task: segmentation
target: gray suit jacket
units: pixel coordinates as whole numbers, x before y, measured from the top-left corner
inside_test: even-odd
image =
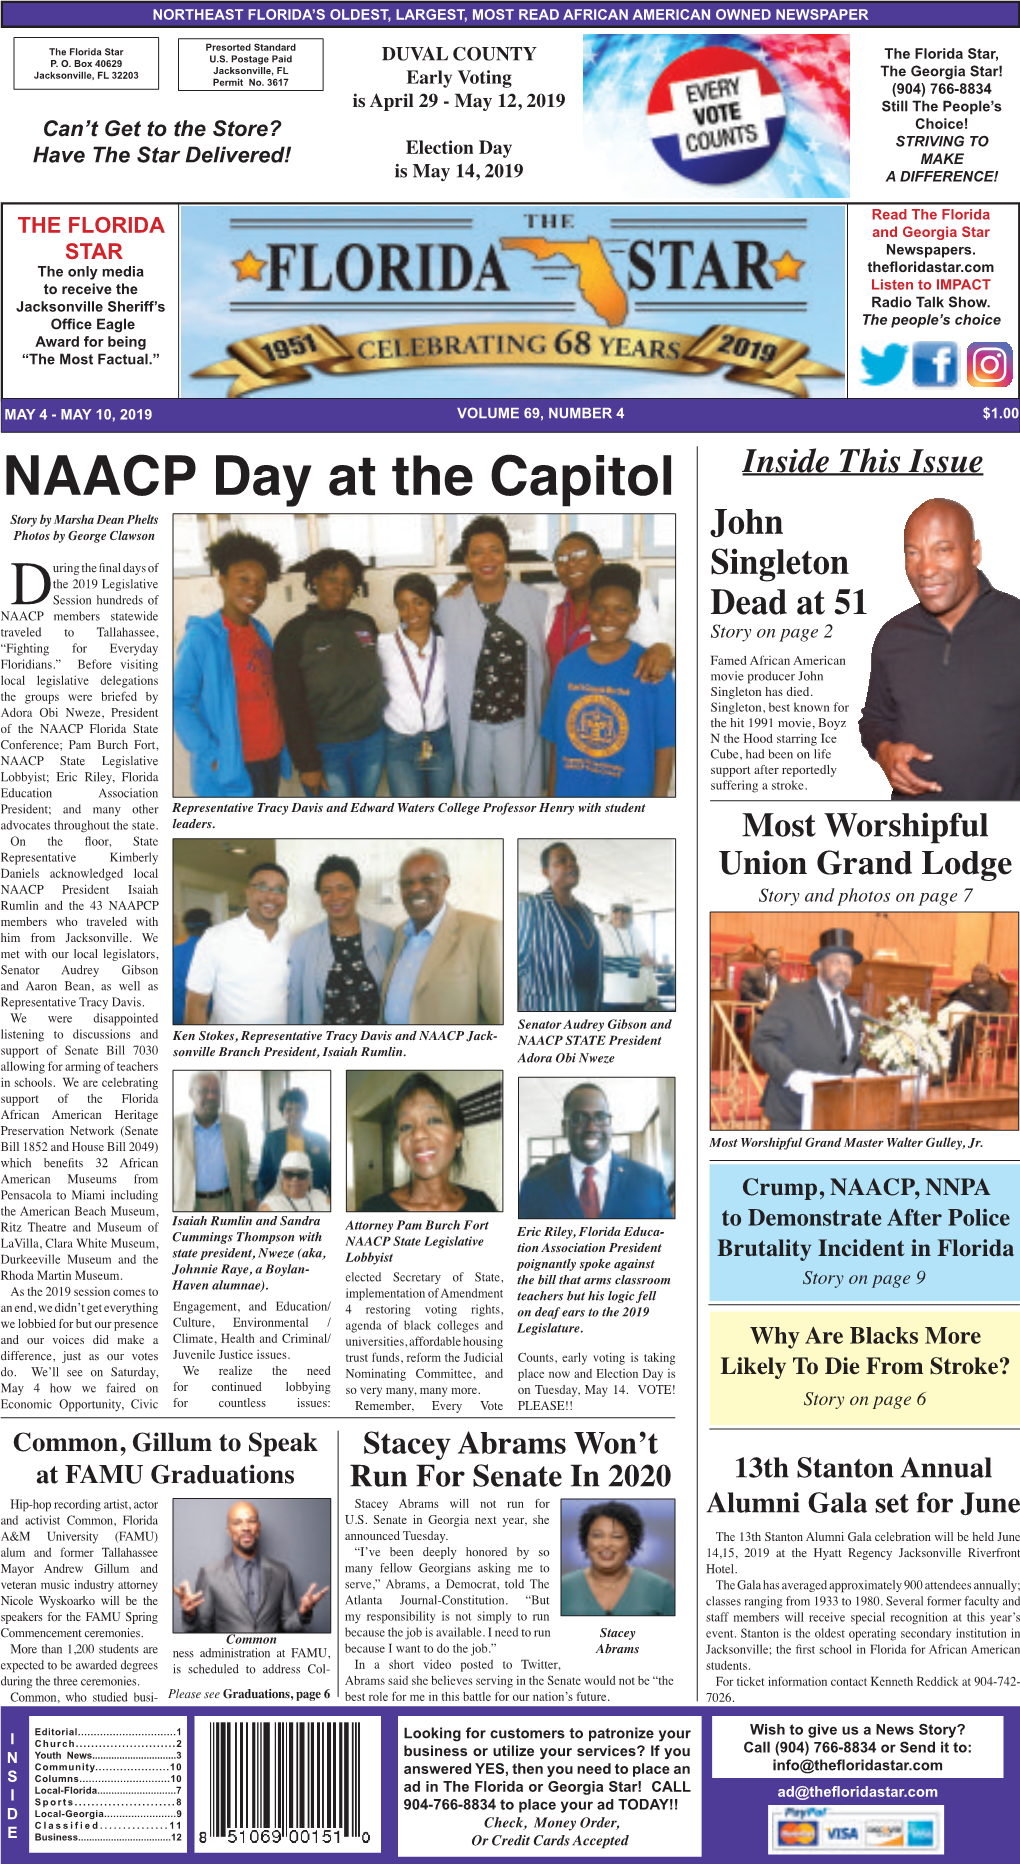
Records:
[[[220,1113],[221,1133],[233,1206],[238,1211],[243,1209],[245,1199],[253,1196],[247,1131],[244,1121],[232,1115]],[[193,1116],[190,1111],[174,1117],[173,1146],[173,1207],[175,1211],[188,1212],[195,1210],[195,1166]]]
[[[769,1077],[761,1103],[773,1129],[791,1130],[800,1128],[802,1097],[785,1087],[789,1075],[798,1070],[835,1075],[853,1075],[860,1065],[860,1051],[864,1029],[858,1004],[843,997],[852,1037],[849,1053],[844,1057],[831,1017],[829,1005],[816,979],[781,990],[760,1018],[752,1039],[752,1055]]]
[[[503,1020],[502,991],[502,928],[498,921],[477,913],[461,912],[448,906],[416,979],[408,1018],[411,1024],[501,1024]],[[398,930],[383,986],[383,1017],[390,979],[406,943],[404,927]]]
[[[293,1582],[288,1567],[261,1554],[261,1592],[256,1613],[252,1614],[234,1568],[233,1556],[229,1555],[199,1570],[196,1590],[204,1595],[203,1602],[191,1619],[181,1614],[184,1630],[205,1633],[253,1633],[299,1632],[310,1628],[311,1618],[304,1620],[298,1614]]]

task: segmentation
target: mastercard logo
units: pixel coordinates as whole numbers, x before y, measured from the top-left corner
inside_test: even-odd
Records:
[[[804,1821],[785,1821],[778,1827],[777,1836],[779,1844],[790,1846],[816,1846],[818,1841],[818,1829],[816,1823]]]

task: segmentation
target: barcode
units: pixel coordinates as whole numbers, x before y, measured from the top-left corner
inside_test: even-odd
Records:
[[[361,1837],[361,1725],[355,1720],[330,1718],[236,1719],[209,1722],[208,1771],[208,1828],[210,1837],[220,1837],[237,1828],[282,1832],[330,1829],[347,1837]]]

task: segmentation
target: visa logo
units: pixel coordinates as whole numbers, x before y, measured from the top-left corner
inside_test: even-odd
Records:
[[[825,1832],[826,1838],[831,1841],[850,1842],[858,1842],[860,1837],[857,1827],[826,1827]]]

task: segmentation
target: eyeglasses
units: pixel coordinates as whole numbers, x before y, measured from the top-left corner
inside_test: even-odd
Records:
[[[302,1171],[294,1171],[288,1170],[281,1173],[283,1178],[288,1179],[298,1179],[303,1181],[308,1179],[309,1173]]]
[[[254,882],[251,885],[251,890],[260,895],[269,895],[278,896],[285,899],[287,895],[287,887],[283,885],[277,885]]]
[[[554,564],[557,568],[564,565],[582,562],[594,554],[587,545],[570,551],[565,551],[558,553],[554,556]]]
[[[589,1125],[602,1130],[610,1129],[612,1122],[612,1115],[607,1112],[588,1113],[580,1112],[571,1112],[567,1117],[568,1124],[575,1126],[582,1127]]]

